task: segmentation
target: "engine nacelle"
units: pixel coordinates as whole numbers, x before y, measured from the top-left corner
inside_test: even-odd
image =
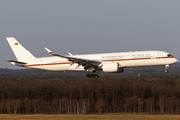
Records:
[[[116,73],[122,73],[123,72],[123,68],[119,68],[119,63],[115,62],[112,62],[108,63],[103,63],[103,64],[102,68],[103,72]]]

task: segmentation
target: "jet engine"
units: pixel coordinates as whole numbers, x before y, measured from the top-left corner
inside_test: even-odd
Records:
[[[112,62],[108,63],[103,63],[103,64],[102,68],[103,72],[116,73],[122,73],[123,72],[123,68],[119,68],[119,63],[117,62]]]

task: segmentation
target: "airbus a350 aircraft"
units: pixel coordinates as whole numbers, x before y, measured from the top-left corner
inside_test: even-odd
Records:
[[[126,52],[108,53],[98,54],[94,54],[76,55],[72,55],[70,52],[69,55],[60,55],[56,54],[48,49],[49,48],[44,48],[54,57],[48,57],[36,58],[18,42],[15,38],[11,37],[8,38],[6,38],[15,55],[17,59],[18,60],[7,60],[5,61],[11,62],[12,65],[16,65],[19,66],[45,70],[52,71],[85,71],[90,72],[85,76],[87,77],[98,78],[99,76],[95,74],[96,71],[100,71],[112,73],[122,73],[124,68],[133,67],[154,66],[161,66],[165,65],[165,72],[168,72],[167,67],[171,64],[177,63],[177,59],[175,58],[170,54],[166,52],[162,51],[146,51]]]

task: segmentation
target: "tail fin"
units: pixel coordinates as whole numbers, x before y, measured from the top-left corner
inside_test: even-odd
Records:
[[[16,57],[18,61],[30,59],[35,58],[32,54],[21,45],[16,39],[12,37],[7,37],[9,38],[6,38],[8,42]]]

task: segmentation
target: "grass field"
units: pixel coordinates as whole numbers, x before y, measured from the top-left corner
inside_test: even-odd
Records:
[[[180,115],[141,115],[133,114],[135,115],[123,114],[114,114],[96,115],[98,114],[94,115],[46,115],[48,114],[44,115],[43,114],[39,115],[21,115],[7,114],[4,114],[0,115],[0,120],[180,120]]]

